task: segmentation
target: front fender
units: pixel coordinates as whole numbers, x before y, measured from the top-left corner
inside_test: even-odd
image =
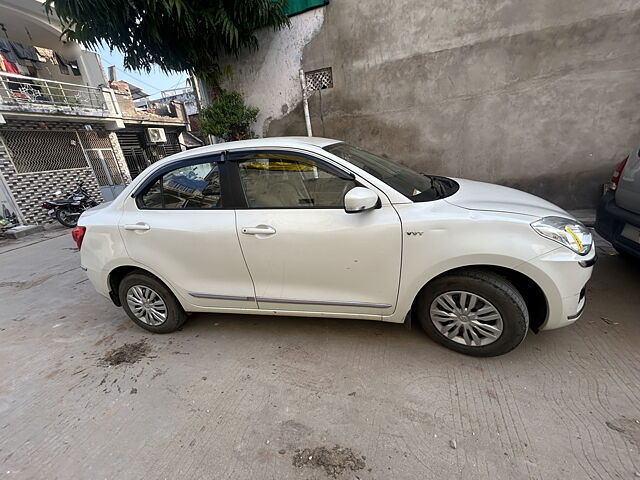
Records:
[[[500,267],[514,270],[522,261],[516,258],[503,255],[491,254],[473,254],[451,258],[438,262],[420,270],[413,269],[410,275],[404,270],[400,285],[398,303],[398,307],[392,316],[385,318],[385,321],[400,323],[411,309],[414,301],[424,286],[437,277],[448,272],[461,268],[490,266],[495,267]]]
[[[402,266],[398,297],[398,307],[394,315],[384,319],[393,322],[401,322],[409,311],[417,295],[426,284],[439,275],[455,269],[477,266],[492,266],[515,270],[519,265],[556,249],[557,244],[537,234],[530,226],[533,217],[499,212],[480,212],[465,209],[439,201],[424,205],[415,204],[395,205],[402,221],[403,240]]]

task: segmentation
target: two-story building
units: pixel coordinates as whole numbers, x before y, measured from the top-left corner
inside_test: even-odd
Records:
[[[72,191],[77,181],[82,180],[86,188],[100,201],[112,200],[131,179],[131,171],[116,132],[132,132],[136,135],[148,135],[147,129],[153,126],[156,137],[146,137],[150,145],[156,146],[157,154],[136,163],[136,173],[150,163],[178,150],[172,144],[166,151],[163,146],[168,141],[162,128],[167,127],[178,134],[188,128],[188,120],[182,105],[174,104],[171,111],[157,112],[136,111],[131,94],[110,88],[99,56],[76,45],[61,40],[61,27],[54,18],[47,16],[39,0],[3,0],[0,4],[0,218],[9,213],[15,213],[21,223],[41,223],[47,221],[46,211],[41,208],[42,202],[53,197],[56,190]]]
[[[134,178],[149,165],[162,158],[188,148],[203,144],[188,142],[193,138],[188,132],[189,116],[186,104],[174,98],[162,103],[148,100],[148,96],[140,97],[135,92],[141,90],[130,83],[117,80],[115,68],[109,67],[109,85],[115,92],[115,97],[121,112],[125,128],[117,131],[116,134],[132,178]]]

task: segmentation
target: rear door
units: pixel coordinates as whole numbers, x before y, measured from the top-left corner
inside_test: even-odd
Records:
[[[638,214],[640,214],[640,149],[636,149],[630,154],[621,176],[615,196],[616,204],[620,207]]]
[[[144,265],[170,283],[191,304],[204,307],[231,308],[257,308],[252,282],[243,257],[236,232],[235,211],[227,206],[225,164],[218,155],[173,164],[164,168],[146,182],[136,197],[127,199],[119,228],[128,253],[132,259]]]
[[[229,165],[236,182],[235,190],[244,194],[237,212],[238,237],[254,283],[259,309],[337,313],[344,314],[389,315],[395,311],[400,274],[402,236],[399,216],[384,194],[378,191],[381,208],[359,213],[345,213],[344,194],[359,183],[320,159],[306,154],[278,151],[254,151],[237,153],[230,157]]]

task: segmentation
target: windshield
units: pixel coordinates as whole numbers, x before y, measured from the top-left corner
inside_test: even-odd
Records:
[[[420,174],[407,167],[400,164],[344,143],[336,143],[323,148],[327,151],[351,163],[377,178],[415,202],[433,200],[446,197],[453,194],[458,188],[457,183],[450,179],[443,177]]]

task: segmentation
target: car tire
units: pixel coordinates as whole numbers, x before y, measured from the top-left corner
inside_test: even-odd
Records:
[[[187,317],[182,307],[173,294],[162,282],[150,275],[140,272],[131,272],[120,283],[118,291],[120,301],[127,315],[140,327],[154,333],[170,333],[175,331],[183,325]]]
[[[418,296],[415,313],[426,333],[435,341],[455,351],[469,355],[481,357],[488,357],[502,355],[512,350],[522,342],[527,334],[529,323],[528,311],[524,299],[517,289],[505,278],[495,273],[481,270],[462,270],[436,279],[425,286]]]

